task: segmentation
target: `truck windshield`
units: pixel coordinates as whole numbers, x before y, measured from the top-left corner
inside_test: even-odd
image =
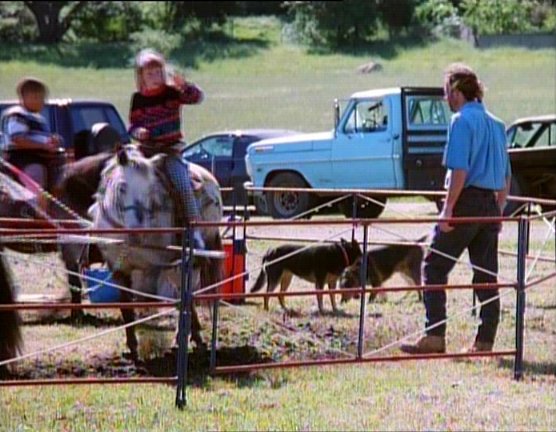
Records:
[[[379,130],[386,130],[388,125],[388,106],[385,100],[379,99],[372,99],[358,101],[351,112],[345,125],[344,131],[347,133],[359,132],[371,132]]]

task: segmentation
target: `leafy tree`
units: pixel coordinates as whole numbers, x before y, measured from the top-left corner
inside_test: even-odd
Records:
[[[240,15],[248,16],[257,15],[277,15],[277,16],[286,14],[287,10],[284,6],[285,1],[241,1],[236,2],[238,11]]]
[[[24,5],[28,8],[33,15],[36,21],[38,32],[37,42],[49,44],[60,42],[73,23],[79,12],[88,4],[96,2],[78,1],[23,1]]]
[[[538,2],[533,0],[463,0],[460,6],[463,11],[463,18],[466,23],[473,28],[476,33],[483,34],[492,34],[515,33],[528,31],[534,28],[531,21],[531,13]]]
[[[398,33],[403,29],[409,28],[411,26],[418,0],[382,0],[379,4],[380,17],[383,25],[387,27],[391,36],[396,33]]]
[[[341,2],[305,1],[286,2],[289,12],[293,17],[293,25],[296,32],[300,35],[301,39],[313,44],[323,44],[336,48],[350,45],[354,46],[366,40],[375,32],[379,16],[378,11],[378,0],[345,0]]]
[[[21,42],[30,40],[34,37],[36,32],[35,30],[36,26],[35,21],[29,10],[24,6],[22,2],[10,1],[0,2],[0,40],[3,42]]]
[[[459,28],[462,22],[458,9],[455,4],[454,0],[426,0],[419,5],[415,10],[415,14],[416,22],[423,28],[430,33],[436,36],[458,36],[459,32]]]
[[[92,2],[80,11],[72,28],[72,33],[79,39],[87,39],[102,42],[125,41],[129,40],[130,34],[141,30],[144,22],[141,6],[139,2],[120,1],[101,1],[97,2]]]
[[[190,21],[196,20],[205,26],[201,26],[201,31],[211,27],[214,23],[220,25],[224,24],[228,16],[231,15],[238,10],[238,2],[232,1],[213,1],[209,2],[203,1],[165,1],[166,17],[166,21],[171,29],[176,30],[181,28]]]

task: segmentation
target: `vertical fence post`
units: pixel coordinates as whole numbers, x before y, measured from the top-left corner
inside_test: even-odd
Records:
[[[181,298],[179,310],[178,337],[177,379],[176,405],[179,409],[183,409],[186,404],[186,393],[188,358],[188,348],[191,326],[192,298],[192,273],[194,256],[193,255],[193,230],[188,223],[182,235],[182,253],[181,276]],[[189,246],[189,253],[186,251]]]
[[[363,251],[361,271],[360,277],[361,279],[361,287],[360,310],[359,325],[358,344],[358,348],[357,353],[358,359],[361,359],[363,355],[365,313],[366,295],[364,291],[366,286],[367,277],[368,245],[368,227],[366,223],[363,226],[364,231],[363,234]]]
[[[514,365],[514,379],[519,380],[523,377],[524,324],[525,304],[525,289],[526,258],[528,247],[530,222],[528,217],[522,216],[519,221],[518,230],[518,248],[517,271],[516,302],[516,333],[515,337],[516,351]]]
[[[218,326],[218,318],[220,299],[218,298],[213,301],[212,318],[212,327],[211,342],[210,365],[210,373],[213,374],[216,367],[216,356],[217,346],[218,332],[217,334]]]
[[[356,203],[357,195],[355,194],[351,194],[352,198],[352,219],[354,219],[357,217],[356,214]],[[352,243],[355,239],[355,232],[356,228],[354,224],[352,224],[352,239],[351,237]],[[346,216],[347,218],[347,213]]]

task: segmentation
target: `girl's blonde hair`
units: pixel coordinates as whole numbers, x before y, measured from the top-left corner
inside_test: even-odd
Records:
[[[155,63],[159,64],[162,70],[163,76],[163,81],[166,82],[167,81],[166,72],[166,61],[163,55],[156,51],[149,48],[147,48],[142,50],[136,55],[135,60],[135,72],[136,86],[138,91],[142,91],[144,86],[142,76],[142,71],[148,64]]]

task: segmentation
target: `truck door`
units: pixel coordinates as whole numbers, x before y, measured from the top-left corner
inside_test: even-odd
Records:
[[[385,98],[375,98],[355,101],[351,106],[351,112],[344,122],[340,124],[336,139],[333,143],[332,154],[332,164],[335,187],[384,189],[397,187],[394,163],[394,144],[399,135],[395,136],[392,131],[392,108],[389,100]]]
[[[442,157],[447,138],[447,133],[451,115],[447,104],[443,97],[443,90],[439,88],[404,88],[402,93],[403,115],[404,120],[403,135],[403,164],[405,176],[405,185],[406,189],[423,190],[442,190],[444,185],[445,169],[442,165]]]

